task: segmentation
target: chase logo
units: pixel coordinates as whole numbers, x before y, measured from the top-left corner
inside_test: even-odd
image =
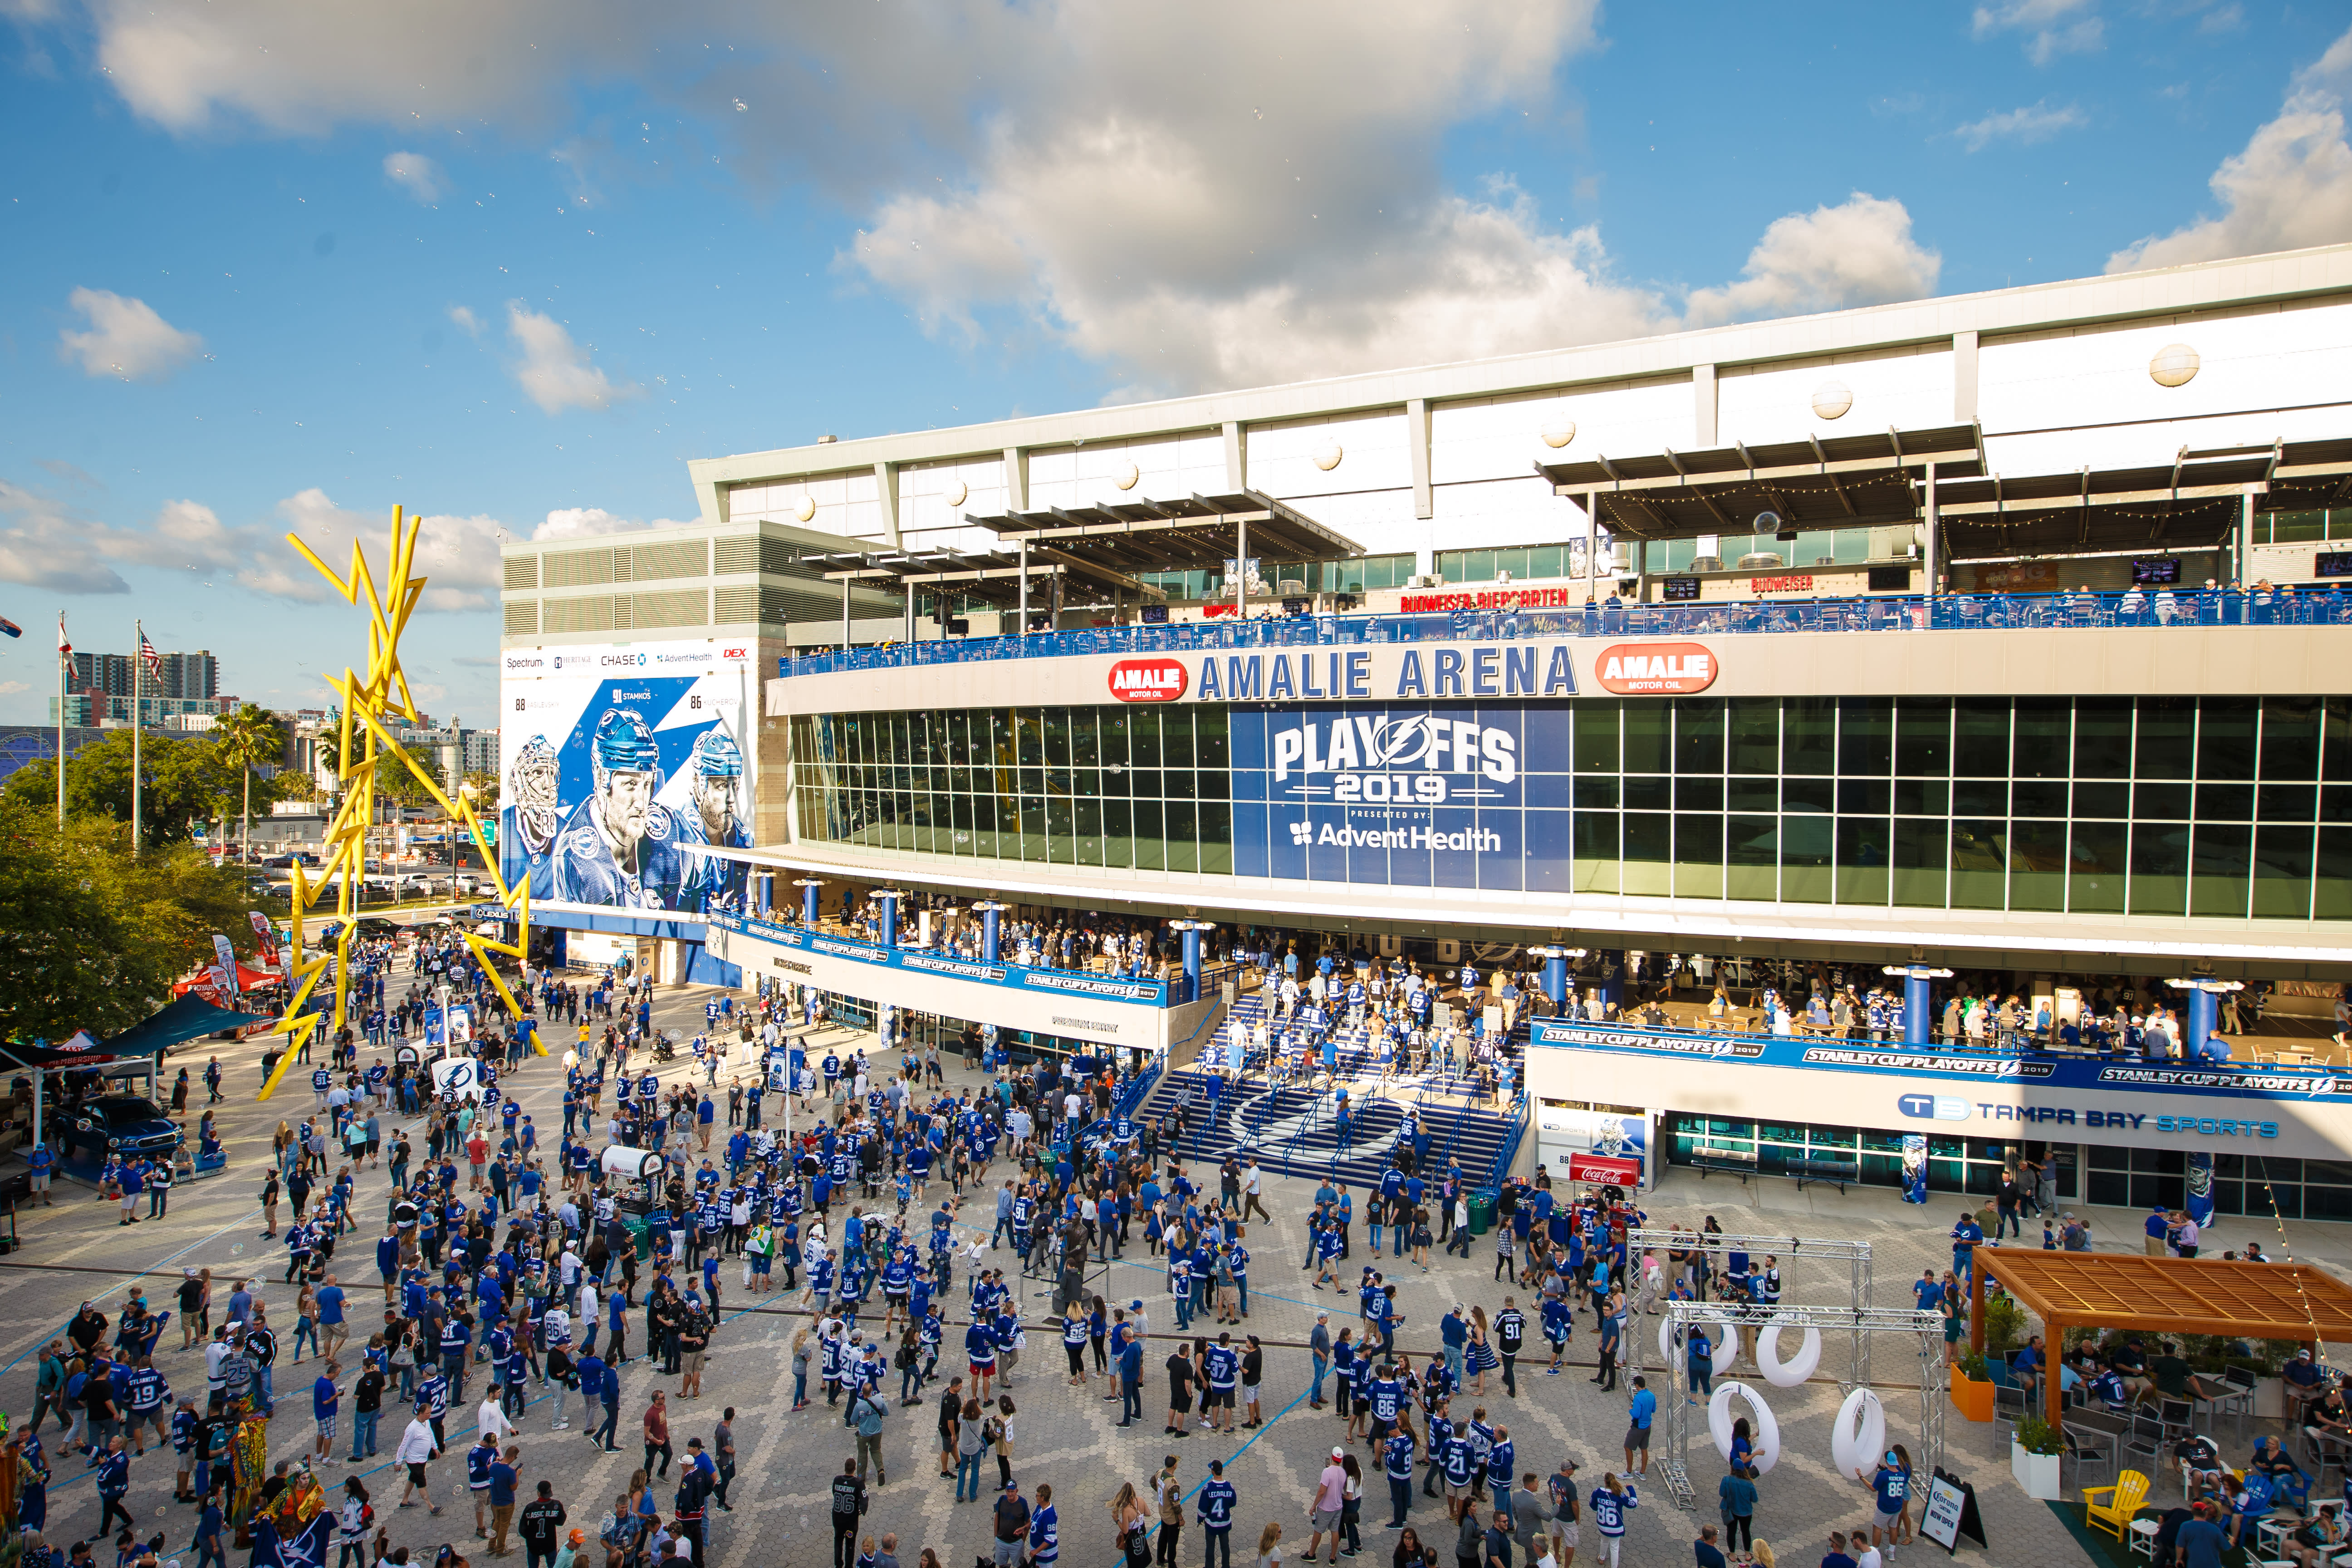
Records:
[[[1897,1106],[1901,1114],[1913,1119],[1957,1121],[1968,1120],[1970,1112],[1970,1103],[1962,1098],[1914,1093],[1898,1096]]]

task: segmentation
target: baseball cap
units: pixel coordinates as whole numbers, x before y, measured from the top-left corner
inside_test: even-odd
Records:
[[[1140,1310],[1143,1307],[1143,1300],[1139,1298],[1130,1300],[1130,1310]]]
[[[1335,1460],[1342,1460],[1346,1458],[1345,1448],[1336,1446],[1330,1451],[1330,1458]]]

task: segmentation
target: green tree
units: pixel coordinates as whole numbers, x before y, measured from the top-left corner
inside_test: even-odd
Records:
[[[375,790],[378,796],[410,805],[425,805],[432,801],[431,794],[407,765],[388,752],[379,755],[375,767]]]
[[[189,840],[194,823],[215,816],[226,816],[239,789],[238,774],[209,737],[148,734],[140,746],[143,783],[140,799],[146,843],[169,844]],[[123,730],[111,731],[73,757],[66,768],[68,816],[95,816],[127,824],[131,816],[131,733]],[[21,768],[8,778],[5,795],[10,801],[45,803],[53,814],[56,790],[54,764],[46,762]]]
[[[223,761],[241,771],[243,790],[240,850],[249,856],[253,768],[263,762],[275,763],[283,753],[283,740],[275,720],[257,704],[247,703],[217,721],[212,733],[215,749]]]
[[[141,1021],[168,999],[171,984],[210,955],[215,931],[248,952],[254,940],[246,918],[241,873],[216,867],[184,837],[131,856],[128,825],[96,813],[71,817],[61,832],[53,821],[54,801],[30,806],[11,792],[0,801],[0,1037],[64,1039],[81,1027],[103,1037]]]

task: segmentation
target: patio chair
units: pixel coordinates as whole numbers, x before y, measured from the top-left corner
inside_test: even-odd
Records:
[[[2116,1450],[2117,1435],[2082,1426],[2071,1417],[2061,1432],[2064,1445],[2061,1461],[2072,1460],[2075,1465],[2078,1487],[2082,1479],[2084,1465],[2104,1465],[2114,1478],[2118,1461]]]
[[[2168,1458],[2171,1446],[2161,1421],[2154,1416],[2142,1413],[2134,1415],[2130,1430],[2122,1442],[2120,1451],[2122,1457],[2130,1459],[2145,1459],[2150,1474],[2162,1473],[2168,1467]]]
[[[2238,1437],[2242,1442],[2245,1432],[2245,1419],[2252,1413],[2255,1389],[2255,1376],[2251,1369],[2234,1365],[2224,1368],[2222,1374],[2225,1390],[2203,1400],[2210,1415],[2217,1417],[2227,1415],[2233,1418]]]
[[[2115,1536],[2120,1545],[2126,1541],[2128,1529],[2149,1491],[2150,1477],[2137,1470],[2122,1470],[2114,1485],[2082,1489],[2086,1525]],[[2096,1500],[2103,1496],[2109,1500],[2105,1505]]]
[[[2193,1424],[2194,1411],[2190,1400],[2160,1397],[2158,1403],[2158,1417],[2168,1439],[2178,1440],[2188,1436]]]

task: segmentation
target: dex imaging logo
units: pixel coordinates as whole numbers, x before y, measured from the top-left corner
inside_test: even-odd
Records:
[[[1970,1113],[1970,1102],[1962,1098],[1913,1093],[1897,1096],[1897,1107],[1901,1114],[1912,1119],[1956,1121],[1968,1120]]]

